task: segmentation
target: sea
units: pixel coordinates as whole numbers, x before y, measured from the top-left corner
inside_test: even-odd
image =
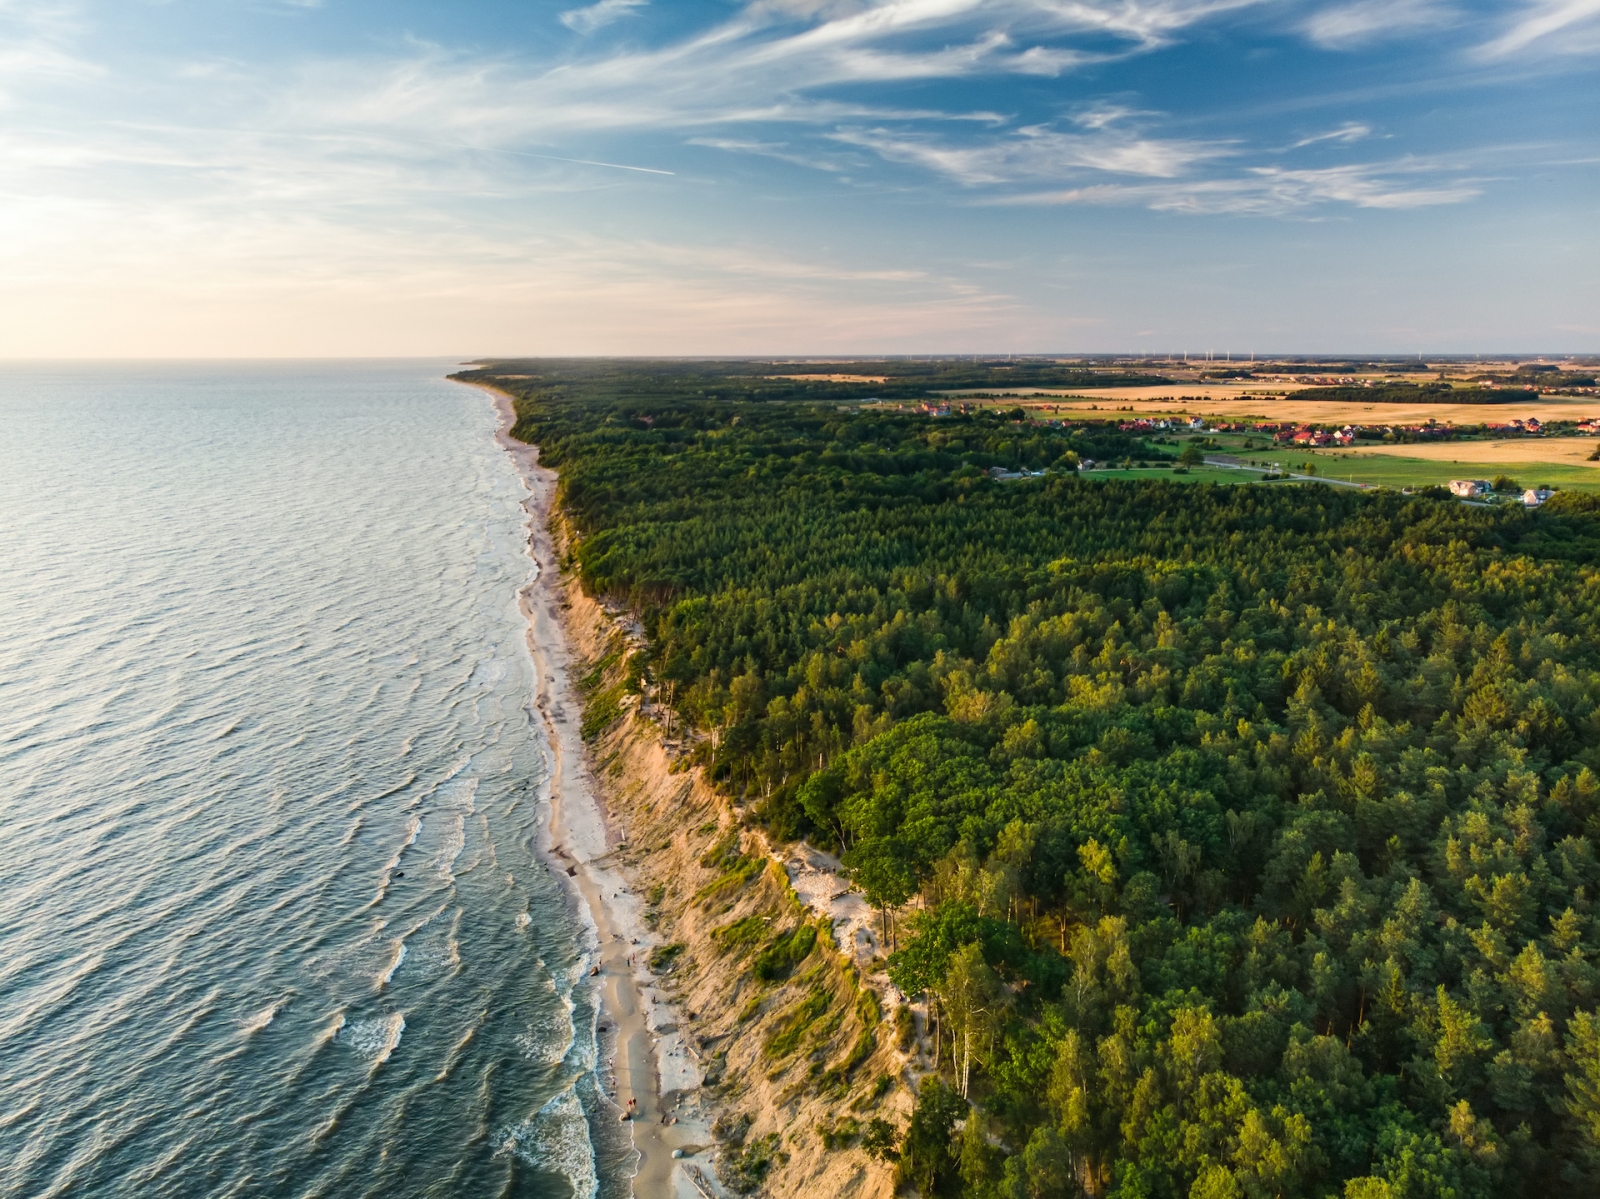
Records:
[[[531,709],[535,678],[516,595],[536,568],[527,554],[522,481],[494,437],[496,417],[487,393],[445,380],[453,361],[0,363],[0,1196],[536,1196],[616,1199],[629,1193],[632,1151],[603,1092],[592,926],[538,848],[547,817],[547,743]]]

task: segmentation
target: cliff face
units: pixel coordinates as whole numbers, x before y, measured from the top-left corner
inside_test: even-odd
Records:
[[[585,680],[587,749],[614,828],[627,843],[611,857],[630,881],[656,943],[639,949],[681,1024],[663,1032],[661,1074],[669,1105],[701,1078],[700,1105],[714,1119],[712,1145],[688,1158],[690,1164],[712,1162],[724,1190],[756,1189],[766,1196],[888,1198],[894,1194],[893,1166],[869,1155],[859,1144],[876,1118],[904,1130],[911,1106],[894,1019],[885,1019],[879,990],[863,984],[857,965],[834,945],[833,918],[804,904],[761,832],[744,825],[733,805],[707,785],[698,768],[685,765],[640,696],[623,693],[630,657],[637,647],[619,616],[609,613],[569,578],[564,580],[564,619]],[[558,520],[552,531],[565,543]]]

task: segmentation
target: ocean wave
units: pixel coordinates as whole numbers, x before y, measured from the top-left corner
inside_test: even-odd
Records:
[[[376,892],[373,898],[368,904],[368,908],[376,906],[386,897],[391,881],[393,873],[399,865],[406,849],[415,843],[423,824],[422,816],[414,816],[409,822],[406,838],[390,860],[385,866]]]
[[[397,1012],[383,1017],[371,1018],[343,1024],[336,1033],[336,1040],[361,1056],[371,1060],[374,1068],[385,1063],[400,1043],[405,1026],[404,1013]]]
[[[567,1180],[577,1199],[595,1199],[599,1188],[595,1156],[586,1115],[575,1092],[569,1087],[546,1103],[535,1115],[509,1129],[499,1137],[499,1152],[512,1154],[540,1170],[559,1174]]]
[[[556,992],[560,1004],[530,1020],[522,1032],[512,1038],[525,1058],[553,1066],[563,1062],[574,1042],[576,1033],[573,1017],[575,1005],[567,995]]]
[[[276,1016],[288,1003],[288,998],[273,1001],[265,1008],[239,1022],[241,1033],[245,1036],[251,1036],[263,1030],[272,1024]]]
[[[405,960],[407,953],[406,942],[402,939],[396,942],[395,951],[387,967],[378,977],[376,989],[381,991],[388,985],[394,974]]]
[[[449,1049],[435,1079],[436,1082],[443,1082],[447,1080],[459,1062],[463,1053],[475,1038],[478,1031],[484,1023],[488,1014],[488,1008],[483,1008],[478,1011],[473,1022]]]
[[[440,850],[433,863],[436,872],[443,881],[449,882],[454,880],[453,866],[465,846],[464,816],[459,812],[452,812],[450,817]]]

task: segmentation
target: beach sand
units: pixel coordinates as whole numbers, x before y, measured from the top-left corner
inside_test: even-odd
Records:
[[[663,1113],[676,1105],[663,1103],[661,1056],[664,1041],[675,1040],[676,1015],[653,988],[647,961],[654,940],[642,926],[641,905],[618,867],[608,859],[619,842],[606,817],[581,741],[581,705],[573,685],[571,649],[561,614],[565,599],[548,521],[556,485],[556,473],[537,464],[537,449],[509,437],[514,418],[508,396],[487,387],[502,418],[496,439],[514,458],[532,494],[525,504],[529,515],[530,553],[539,567],[537,577],[520,593],[519,604],[529,623],[528,641],[538,672],[537,712],[545,727],[551,752],[551,817],[546,850],[568,872],[592,920],[597,935],[603,1023],[610,1027],[601,1044],[614,1046],[612,1101],[620,1121],[631,1099],[636,1105],[630,1131],[639,1159],[632,1192],[639,1199],[658,1199],[695,1193],[671,1153],[705,1131],[695,1122],[663,1125]],[[675,1057],[668,1072],[669,1100],[700,1085],[698,1070]]]

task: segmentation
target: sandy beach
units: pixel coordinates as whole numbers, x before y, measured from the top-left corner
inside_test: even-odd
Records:
[[[571,649],[561,614],[565,599],[548,522],[557,475],[537,463],[537,449],[508,436],[515,418],[506,395],[489,388],[501,417],[496,439],[513,456],[532,494],[525,504],[529,514],[530,552],[538,567],[537,576],[519,595],[519,605],[528,621],[528,642],[538,673],[537,712],[545,727],[550,749],[551,818],[545,850],[570,876],[596,929],[602,996],[602,1051],[610,1050],[613,1085],[607,1088],[620,1121],[634,1103],[630,1134],[639,1157],[632,1193],[640,1199],[696,1194],[671,1155],[701,1129],[665,1124],[661,1065],[664,1042],[676,1039],[676,1015],[652,987],[647,962],[653,940],[643,928],[640,902],[611,856],[622,840],[609,823],[580,740],[581,705],[573,685]],[[698,1070],[674,1053],[666,1097],[699,1086]]]

